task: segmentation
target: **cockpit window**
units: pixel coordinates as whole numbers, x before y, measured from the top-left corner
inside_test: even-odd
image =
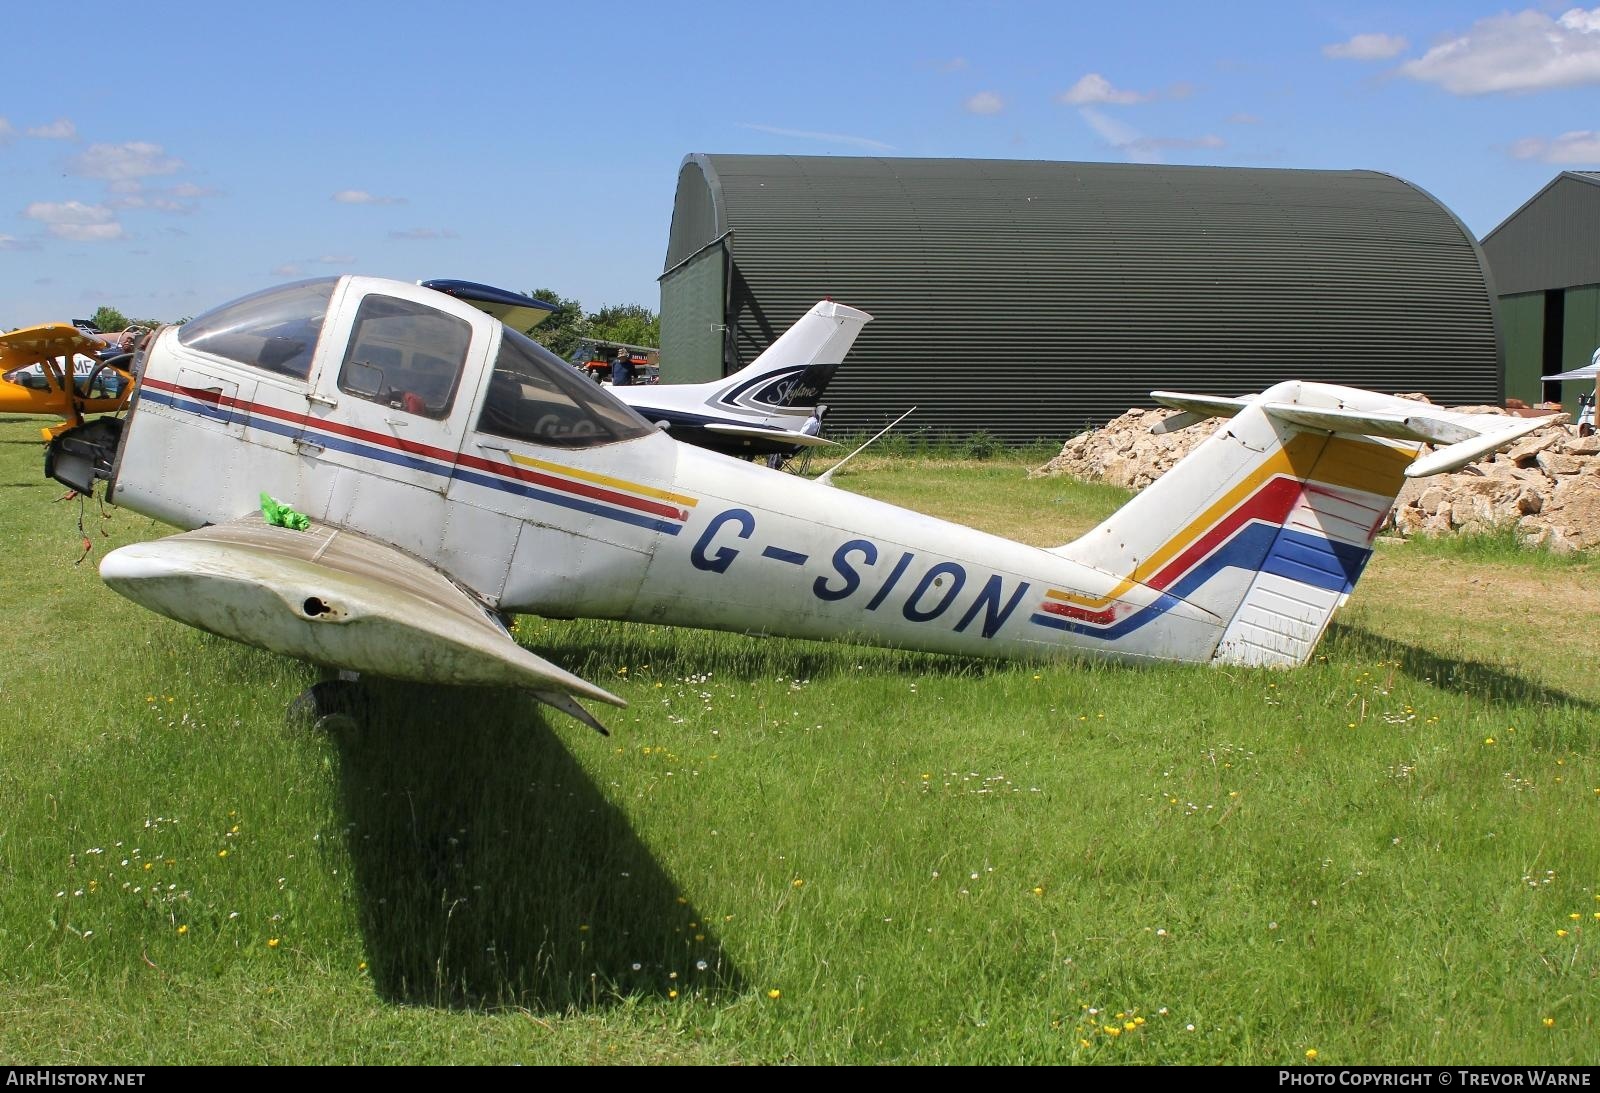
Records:
[[[181,326],[178,335],[180,343],[191,348],[260,369],[302,380],[308,378],[314,352],[338,278],[327,278],[294,283],[261,291],[211,310]]]
[[[502,328],[502,342],[477,426],[481,432],[546,446],[571,448],[597,446],[646,435],[653,431],[650,424],[621,402],[580,375],[548,349],[509,328]]]
[[[337,382],[343,391],[403,411],[436,419],[445,417],[451,408],[471,339],[471,323],[422,304],[374,293],[362,300]]]

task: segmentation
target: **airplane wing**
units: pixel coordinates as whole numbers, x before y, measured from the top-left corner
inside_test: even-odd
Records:
[[[0,371],[6,371],[43,360],[78,354],[91,355],[102,347],[101,343],[66,323],[49,323],[0,333]]]
[[[524,334],[541,323],[558,310],[556,305],[519,294],[474,282],[450,279],[435,279],[418,282],[421,286],[458,298]]]
[[[720,434],[738,437],[757,437],[770,440],[776,440],[799,447],[811,447],[836,446],[835,442],[817,436],[805,434],[785,429],[716,422],[703,425],[704,430]]]
[[[99,569],[108,586],[136,603],[188,625],[257,647],[330,667],[420,682],[519,688],[606,734],[605,727],[574,700],[586,698],[621,707],[627,702],[539,657],[516,643],[492,613],[438,571],[394,548],[346,530],[322,526],[303,532],[277,527],[257,516],[117,549],[104,558]]]

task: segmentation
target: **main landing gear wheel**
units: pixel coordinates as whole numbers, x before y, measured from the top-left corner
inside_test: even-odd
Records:
[[[286,717],[289,722],[327,733],[347,733],[358,731],[364,723],[368,712],[369,700],[364,688],[354,680],[332,679],[316,683],[290,702]]]

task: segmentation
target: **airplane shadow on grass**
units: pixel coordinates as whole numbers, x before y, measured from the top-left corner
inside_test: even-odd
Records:
[[[698,912],[632,830],[625,814],[609,803],[527,697],[491,691],[428,688],[386,683],[371,692],[360,724],[331,730],[339,761],[339,786],[370,973],[381,995],[396,1002],[453,1007],[518,1006],[545,1012],[601,1009],[628,997],[729,993],[741,990],[741,977]]]
[[[1549,687],[1495,665],[1443,655],[1429,649],[1397,642],[1361,628],[1334,622],[1329,629],[1330,646],[1345,649],[1357,656],[1386,662],[1397,662],[1400,670],[1414,679],[1431,683],[1441,689],[1494,702],[1530,703],[1540,705],[1567,705],[1589,712],[1600,711],[1600,703]]]

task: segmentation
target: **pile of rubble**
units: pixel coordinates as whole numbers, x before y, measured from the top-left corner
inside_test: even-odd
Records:
[[[1600,547],[1600,435],[1583,437],[1559,415],[1553,423],[1524,437],[1506,451],[1471,464],[1459,471],[1407,482],[1388,517],[1385,532],[1402,536],[1495,530],[1514,525],[1529,542],[1561,550]],[[1175,411],[1132,409],[1100,429],[1069,439],[1060,454],[1033,474],[1062,474],[1137,490],[1154,481],[1223,423],[1216,418],[1170,434],[1151,434],[1150,427]],[[1497,408],[1463,407],[1464,412],[1491,412]]]

